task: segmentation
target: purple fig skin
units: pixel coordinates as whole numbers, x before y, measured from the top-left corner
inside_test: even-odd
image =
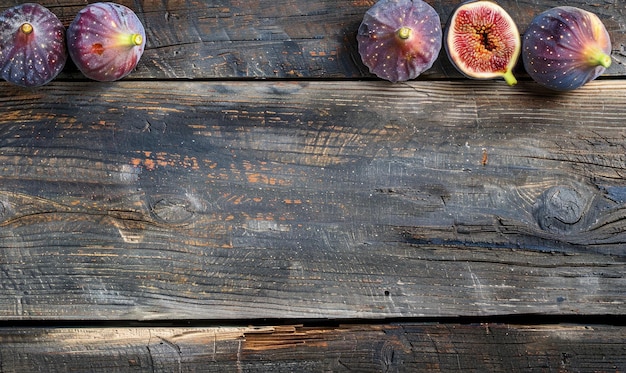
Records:
[[[575,89],[600,76],[611,63],[611,43],[609,34],[599,18],[594,14],[585,10],[569,6],[563,6],[550,9],[536,16],[531,22],[524,34],[522,49],[522,55],[524,67],[533,80],[548,88],[559,91],[566,91]]]
[[[393,82],[404,81],[416,78],[422,73],[431,67],[437,58],[442,46],[442,32],[440,18],[436,11],[428,4],[421,0],[380,0],[366,12],[357,34],[358,50],[364,64],[369,68],[370,72],[383,79]]]
[[[63,69],[67,59],[67,53],[65,41],[65,28],[57,17],[48,9],[38,4],[26,3],[5,10],[0,15],[0,73],[3,79],[11,83],[24,87],[36,87],[44,85],[54,79]]]
[[[137,65],[144,51],[146,40],[145,30],[142,23],[132,10],[122,5],[109,2],[100,2],[91,4],[81,10],[70,25],[67,31],[67,45],[70,56],[80,71],[88,78],[99,81],[115,81],[127,76]]]

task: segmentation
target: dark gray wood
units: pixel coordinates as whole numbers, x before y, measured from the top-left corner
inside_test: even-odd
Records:
[[[199,1],[181,1],[119,0],[118,2],[134,10],[145,25],[147,37],[147,48],[137,69],[128,79],[273,78],[355,78],[371,76],[361,61],[357,51],[355,35],[364,14],[374,1],[320,0],[316,1],[276,0],[245,1],[237,0]],[[594,2],[575,0],[567,3],[596,13],[606,25],[613,42],[613,66],[605,73],[610,76],[625,75],[626,16],[620,4],[614,1]],[[522,34],[533,16],[553,6],[563,5],[562,1],[502,0],[498,2],[515,20]],[[66,26],[86,3],[79,2],[44,0],[39,2],[53,11]],[[433,68],[418,79],[447,78],[457,79],[462,77],[450,64],[443,49],[439,59]],[[443,26],[459,0],[428,1],[439,14]],[[83,79],[76,68],[70,63],[59,79]],[[12,1],[2,0],[0,11],[16,4]],[[521,65],[517,76],[524,78]]]
[[[0,94],[4,114],[0,120],[1,233],[0,246],[0,316],[5,319],[86,319],[329,318],[448,316],[524,313],[560,314],[624,314],[626,237],[624,227],[624,119],[626,104],[626,85],[618,81],[595,82],[575,92],[559,95],[540,90],[531,82],[511,88],[500,82],[420,82],[392,85],[381,82],[123,82],[107,84],[56,82],[30,93],[8,86]]]
[[[253,371],[329,371],[626,372],[626,336],[623,326],[597,325],[598,321],[618,324],[626,309],[625,143],[626,85],[619,77],[625,75],[626,13],[620,1],[568,1],[599,15],[613,40],[613,65],[600,80],[571,93],[558,94],[538,88],[517,66],[518,86],[510,88],[503,81],[479,82],[463,79],[442,53],[433,68],[411,83],[392,84],[374,79],[360,61],[354,36],[364,13],[375,1],[297,0],[119,1],[135,10],[147,29],[147,49],[136,70],[121,83],[88,82],[70,62],[57,80],[39,89],[22,89],[0,82],[0,325],[0,372]],[[533,16],[563,1],[500,0],[522,32]],[[42,0],[67,26],[86,2]],[[457,1],[430,1],[445,23]],[[276,320],[276,326],[205,326],[218,323],[253,324],[261,318]],[[188,328],[145,326],[127,320],[159,320]],[[486,323],[466,326],[447,316],[463,316]],[[318,321],[328,319],[355,324],[322,327]],[[426,316],[443,324],[408,323]],[[0,0],[0,11],[21,2]],[[396,316],[397,325],[380,319]],[[314,324],[295,325],[306,318]]]
[[[406,324],[346,325],[335,327],[309,327],[297,325],[251,327],[177,328],[50,328],[0,329],[0,357],[3,372],[81,371],[100,372],[196,372],[318,372],[322,371],[397,372],[502,372],[535,371],[584,372],[588,371],[619,372],[626,370],[626,335],[622,328],[599,325],[532,325],[526,326],[502,324],[465,325]]]

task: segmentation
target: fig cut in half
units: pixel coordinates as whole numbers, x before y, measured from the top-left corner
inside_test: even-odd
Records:
[[[5,10],[0,15],[0,73],[3,79],[11,83],[25,87],[35,87],[43,85],[51,81],[62,71],[67,59],[67,53],[65,41],[65,28],[58,18],[50,10],[36,3],[25,3]]]
[[[467,77],[475,79],[488,79],[503,78],[510,85],[515,85],[517,81],[512,72],[518,60],[521,47],[521,37],[515,22],[507,12],[495,2],[489,1],[467,1],[458,6],[450,17],[446,30],[445,41],[445,46],[449,59],[456,68]]]
[[[441,23],[438,13],[427,3],[422,0],[378,0],[365,14],[357,33],[358,50],[364,64],[369,68],[370,72],[383,79],[393,82],[412,80],[431,67],[437,58],[441,49],[442,39]]]
[[[611,65],[611,43],[609,35],[605,27],[597,15],[585,10],[569,6],[560,6],[548,10],[536,16],[529,25],[524,35],[522,56],[524,67],[533,80],[546,87],[554,90],[565,91],[575,89],[598,77]]]

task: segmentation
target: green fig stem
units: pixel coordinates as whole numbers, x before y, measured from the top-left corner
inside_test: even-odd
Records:
[[[599,48],[589,48],[585,53],[587,58],[587,62],[589,66],[602,66],[606,68],[610,67],[612,61],[611,56],[607,54]]]
[[[598,58],[596,62],[597,62],[597,64],[602,66],[605,68],[609,68],[611,65],[611,56],[610,56],[606,54],[602,53]]]
[[[21,32],[27,35],[33,32],[33,26],[29,23],[23,23],[20,28]]]
[[[401,40],[405,40],[409,38],[411,34],[411,28],[407,27],[400,27],[402,28],[398,29],[396,33],[399,39],[400,38]]]
[[[504,74],[503,77],[509,86],[513,86],[513,85],[517,84],[517,81],[513,74],[511,70],[507,70]]]
[[[138,34],[132,34],[130,38],[131,45],[136,46],[140,45],[143,43],[143,39],[142,35]]]

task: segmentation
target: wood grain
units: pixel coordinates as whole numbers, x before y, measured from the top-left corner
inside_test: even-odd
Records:
[[[0,328],[0,358],[4,372],[39,372],[43,366],[50,371],[87,371],[94,372],[159,371],[178,372],[187,371],[222,372],[249,371],[280,372],[297,370],[301,372],[342,371],[377,372],[393,371],[414,372],[469,372],[553,371],[566,372],[590,371],[623,372],[626,368],[623,328],[598,325],[525,325],[493,324],[474,325],[450,324],[405,324],[343,325],[335,327],[315,327],[296,325],[248,327],[178,328],[87,328],[82,329],[28,328],[18,331],[12,328]]]
[[[122,82],[107,84],[57,82],[29,93],[6,85],[0,94],[3,110],[0,120],[0,212],[0,315],[5,319],[114,319],[359,318],[480,315],[523,313],[566,314],[624,314],[626,235],[624,225],[624,116],[626,85],[619,81],[595,82],[575,92],[561,95],[539,90],[530,82],[512,89],[497,82],[417,82],[395,85],[378,82]]]
[[[357,49],[355,35],[366,10],[374,4],[373,0],[359,1],[320,0],[316,1],[278,0],[245,1],[237,0],[203,1],[190,1],[118,0],[136,12],[146,28],[147,40],[146,50],[136,70],[127,79],[284,78],[348,78],[371,77],[367,69],[361,62]],[[625,75],[626,15],[622,6],[614,1],[593,3],[582,0],[574,0],[567,3],[596,13],[605,24],[613,42],[613,65],[606,73],[606,76]],[[502,0],[498,3],[511,14],[522,34],[532,17],[540,12],[554,6],[563,5],[558,1]],[[67,27],[85,3],[67,0],[60,1],[42,0],[41,4],[53,11]],[[433,68],[421,76],[420,80],[444,78],[460,79],[461,75],[451,66],[443,49],[439,59]],[[440,0],[429,2],[439,14],[443,27],[458,1]],[[70,62],[59,79],[85,79]],[[14,5],[13,1],[2,0],[0,4],[0,11]],[[523,79],[523,70],[520,65],[517,74]]]
[[[121,82],[101,83],[86,80],[70,62],[55,81],[39,89],[20,89],[0,81],[0,372],[79,371],[101,372],[152,371],[262,372],[321,371],[626,372],[626,335],[621,318],[626,312],[626,82],[626,8],[618,1],[571,1],[567,3],[596,13],[605,24],[613,42],[613,64],[600,79],[576,91],[559,94],[542,90],[517,67],[518,86],[510,88],[502,81],[469,81],[458,74],[442,51],[434,67],[411,83],[389,84],[370,75],[358,56],[355,35],[363,16],[374,0],[171,1],[119,0],[135,11],[146,27],[147,48],[136,70]],[[499,0],[523,31],[535,14],[563,3],[555,0]],[[42,0],[67,26],[86,1]],[[458,0],[429,0],[445,24]],[[0,0],[0,11],[23,1]]]

